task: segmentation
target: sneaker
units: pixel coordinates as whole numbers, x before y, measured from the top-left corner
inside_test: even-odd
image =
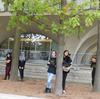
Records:
[[[45,88],[45,93],[49,93],[49,88]]]
[[[66,92],[67,91],[63,90],[63,94],[66,94]]]
[[[51,89],[49,87],[49,93],[51,93]]]

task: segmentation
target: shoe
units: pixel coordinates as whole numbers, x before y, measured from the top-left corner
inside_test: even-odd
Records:
[[[45,93],[51,93],[51,88],[46,88],[45,91]]]
[[[8,81],[10,78],[10,76],[8,76]]]
[[[48,91],[49,91],[50,94],[51,92],[51,88],[50,87]]]
[[[49,93],[49,88],[45,88],[45,93]]]
[[[7,80],[5,77],[3,80]]]
[[[66,92],[67,91],[63,90],[63,94],[66,94]]]
[[[21,79],[22,82],[25,80]]]
[[[7,77],[4,77],[4,80],[7,80]]]

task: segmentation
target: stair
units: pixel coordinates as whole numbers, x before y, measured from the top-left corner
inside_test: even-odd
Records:
[[[46,79],[47,79],[47,67],[48,69],[47,65],[47,61],[39,60],[37,61],[30,61],[32,62],[28,61],[26,64],[25,69],[25,77],[33,78]],[[91,69],[89,67],[83,66],[85,67],[74,67],[74,69],[71,69],[70,73],[68,75],[67,80],[68,82],[72,82],[87,83],[91,83]],[[4,62],[0,62],[0,75],[4,75],[5,71],[5,66]]]

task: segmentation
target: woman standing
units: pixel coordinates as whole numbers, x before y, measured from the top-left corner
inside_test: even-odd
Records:
[[[92,74],[92,86],[94,86],[94,81],[96,68],[96,55],[94,55],[93,57],[92,55],[91,62]]]
[[[10,73],[11,69],[12,58],[11,53],[8,53],[6,56],[6,62],[5,75],[4,80],[8,79],[9,81],[10,77]]]
[[[19,57],[19,63],[18,70],[19,68],[20,77],[21,81],[23,81],[24,75],[25,61],[25,56],[24,52],[21,52],[20,56]]]
[[[66,93],[65,88],[66,79],[67,75],[69,72],[71,67],[71,63],[72,61],[70,57],[69,51],[67,50],[66,49],[63,53],[63,64],[62,62],[63,68],[63,72],[62,85],[63,93]]]
[[[48,65],[48,69],[47,73],[48,71],[48,76],[47,85],[45,91],[47,93],[51,93],[52,83],[53,78],[56,73],[56,52],[54,51],[52,51],[50,60],[49,61],[47,65]]]

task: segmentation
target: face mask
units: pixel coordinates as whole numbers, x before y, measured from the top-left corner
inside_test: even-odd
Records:
[[[9,53],[7,56],[8,57],[10,57]]]

